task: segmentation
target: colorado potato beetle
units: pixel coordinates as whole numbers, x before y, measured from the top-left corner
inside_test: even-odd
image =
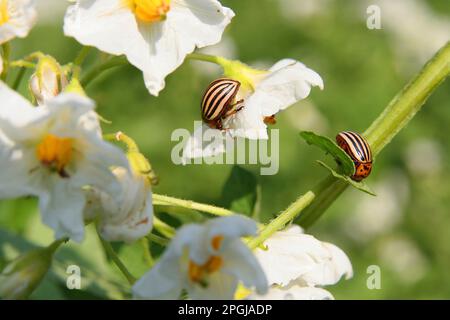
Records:
[[[351,178],[356,181],[360,181],[365,178],[371,173],[372,167],[372,155],[370,147],[366,140],[359,134],[354,132],[348,131],[344,131],[339,133],[336,137],[336,141],[340,148],[341,148],[350,156],[353,161],[355,165],[355,173]]]
[[[208,124],[209,127],[221,130],[223,129],[222,120],[234,114],[243,108],[242,104],[243,100],[235,102],[234,101],[241,85],[239,81],[226,78],[220,78],[210,83],[205,92],[202,99],[201,106],[202,118],[204,122]]]

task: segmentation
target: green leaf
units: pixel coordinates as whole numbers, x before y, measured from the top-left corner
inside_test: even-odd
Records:
[[[308,144],[317,146],[324,151],[332,155],[341,167],[342,170],[345,175],[349,176],[353,175],[355,171],[355,167],[353,162],[347,153],[343,150],[333,141],[327,137],[318,135],[312,132],[308,131],[301,131],[300,135]]]
[[[376,195],[365,183],[361,181],[359,182],[352,180],[349,176],[343,175],[337,172],[330,167],[328,165],[321,161],[317,160],[318,163],[322,166],[330,171],[334,177],[338,178],[345,181],[357,189],[373,196],[377,196]]]
[[[256,177],[250,172],[236,165],[232,169],[230,175],[224,185],[222,192],[221,203],[227,208],[235,212],[256,218],[255,217],[259,214],[259,210],[258,183]]]

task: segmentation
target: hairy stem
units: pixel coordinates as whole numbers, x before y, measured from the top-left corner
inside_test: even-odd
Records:
[[[254,249],[262,244],[268,238],[274,233],[283,228],[290,222],[305,208],[314,200],[315,196],[314,192],[308,191],[307,193],[301,196],[284,211],[273,220],[267,225],[259,232],[258,236],[252,239],[248,242],[248,246],[252,249]]]
[[[189,200],[178,199],[178,198],[162,195],[157,194],[153,193],[154,204],[159,205],[172,206],[176,206],[200,211],[208,213],[219,216],[227,216],[232,215],[237,213],[230,210],[212,205],[200,203]]]

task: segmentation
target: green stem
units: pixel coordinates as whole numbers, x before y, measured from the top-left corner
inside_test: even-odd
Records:
[[[103,73],[103,72],[115,67],[126,65],[128,63],[125,57],[120,56],[116,56],[111,58],[105,62],[101,63],[94,67],[89,71],[82,77],[81,82],[82,86],[85,87],[89,84],[96,78]]]
[[[164,238],[159,236],[152,233],[150,233],[145,237],[150,241],[156,243],[162,246],[167,246],[169,242],[170,241]]]
[[[430,95],[448,76],[450,72],[450,41],[445,46],[441,48],[427,64],[423,68],[403,89],[388,105],[380,115],[370,126],[365,132],[364,135],[370,144],[374,157],[379,154],[382,150],[395,136],[401,129],[405,127],[421,108]],[[348,184],[330,175],[331,182],[328,188],[323,189],[317,196],[315,200],[299,217],[296,222],[305,228],[310,227],[346,189]]]
[[[74,61],[73,65],[80,67],[83,63],[87,57],[91,49],[91,47],[87,46],[83,46],[80,50],[77,56]]]
[[[314,200],[315,196],[314,192],[308,191],[307,193],[301,196],[284,211],[273,220],[267,225],[259,232],[258,236],[252,239],[248,242],[248,246],[252,249],[254,249],[263,244],[263,242],[273,234],[286,226],[290,222],[305,208]]]
[[[5,81],[6,80],[9,69],[10,58],[11,50],[11,46],[9,42],[2,44],[3,56],[2,54],[3,64],[3,71],[1,75],[1,80]]]
[[[152,258],[150,250],[149,241],[146,237],[144,237],[140,239],[143,249],[144,259],[146,263],[148,266],[149,267],[153,266],[154,262],[153,258]]]
[[[228,60],[222,57],[218,57],[218,56],[204,54],[198,53],[191,53],[186,56],[187,59],[196,60],[213,63],[223,66]]]
[[[364,134],[370,145],[374,155],[378,154],[392,139],[400,130],[406,126],[409,122],[421,108],[430,95],[446,78],[450,72],[450,41],[445,46],[440,49],[435,55],[411,81],[404,88],[389,104],[376,120],[369,127]]]
[[[29,61],[23,60],[15,60],[10,63],[10,67],[19,67],[24,68],[35,69],[36,65],[35,63]]]
[[[60,246],[62,244],[70,240],[68,238],[64,238],[62,239],[53,241],[50,245],[46,248],[48,252],[52,255],[53,255]]]
[[[12,87],[13,90],[17,90],[21,83],[24,76],[26,72],[26,68],[24,67],[22,67],[19,71],[13,84]]]
[[[200,203],[189,200],[184,200],[173,197],[157,194],[153,193],[153,198],[154,204],[161,205],[172,206],[176,206],[194,210],[196,210],[208,213],[219,216],[227,216],[232,215],[237,213],[230,210],[223,208],[207,204]]]
[[[153,224],[154,228],[160,232],[163,235],[168,238],[172,238],[175,234],[176,233],[175,229],[161,220],[155,216],[153,218]]]
[[[104,240],[98,232],[98,236],[101,243],[106,253],[126,278],[130,285],[134,284],[136,280],[134,276],[130,273],[126,267],[117,255],[110,243]]]

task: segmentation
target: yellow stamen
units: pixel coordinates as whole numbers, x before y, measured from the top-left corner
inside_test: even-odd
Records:
[[[223,240],[223,236],[219,236],[221,235],[213,237],[212,242],[212,246],[215,250],[219,250]]]
[[[190,280],[193,282],[201,282],[204,280],[204,276],[213,273],[217,271],[222,267],[223,263],[223,259],[219,256],[211,256],[205,264],[201,265],[199,265],[192,261],[189,262],[189,267],[188,271]]]
[[[188,267],[189,278],[192,282],[205,283],[204,278],[208,275],[213,273],[219,270],[223,265],[223,258],[219,256],[211,256],[203,265],[199,265],[192,261],[189,262],[189,269]],[[224,236],[219,235],[212,238],[211,243],[212,246],[215,250],[219,250],[222,243]]]
[[[170,0],[126,0],[138,19],[144,22],[150,23],[164,20],[168,11],[170,10]]]
[[[58,173],[63,174],[64,172],[64,168],[68,165],[72,158],[73,148],[73,140],[70,138],[60,138],[56,136],[51,134],[47,134],[44,138],[38,145],[36,149],[36,153],[37,157],[42,164],[56,170]]]
[[[0,25],[2,25],[8,22],[9,21],[8,4],[8,0],[0,0]]]

